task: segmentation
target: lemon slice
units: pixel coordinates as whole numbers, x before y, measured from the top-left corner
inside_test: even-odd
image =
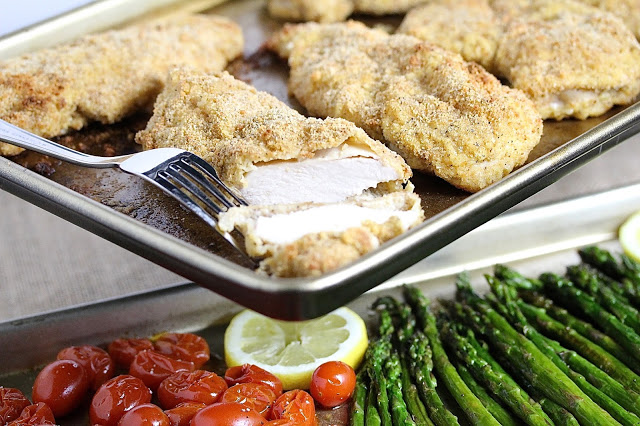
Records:
[[[623,249],[627,255],[635,260],[640,262],[640,211],[639,211],[628,218],[619,229],[619,241]]]
[[[224,344],[225,358],[228,368],[246,363],[254,364],[276,375],[282,382],[284,389],[308,389],[313,371],[322,363],[332,360],[344,361],[355,369],[361,362],[368,345],[366,326],[360,316],[350,309],[342,307],[324,316],[309,321],[293,322],[274,320],[250,310],[245,310],[236,315],[231,321],[225,333]]]

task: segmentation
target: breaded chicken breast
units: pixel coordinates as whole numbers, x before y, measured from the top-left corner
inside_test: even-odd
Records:
[[[168,70],[175,65],[186,65],[204,71],[218,71],[223,69],[229,61],[242,53],[243,37],[239,26],[227,19],[215,16],[191,15],[165,21],[146,23],[81,38],[71,43],[10,59],[0,63],[0,118],[20,127],[47,138],[82,128],[89,122],[113,123],[132,113],[151,106],[163,86]],[[20,148],[0,143],[0,155],[12,155],[22,152]]]
[[[259,270],[270,275],[285,277],[317,276],[347,264],[414,226],[422,222],[424,217],[419,198],[414,192],[400,191],[377,197],[359,197],[346,202],[327,204],[308,203],[271,206],[234,207],[221,215],[218,226],[223,232],[231,232],[234,228],[241,231],[245,238],[246,248],[249,255],[262,258]]]
[[[268,0],[267,7],[270,15],[276,18],[291,21],[313,21],[326,23],[343,21],[353,13],[359,13],[373,15],[383,15],[403,13],[420,4],[427,2],[429,0],[329,0],[325,1],[309,0]]]
[[[601,115],[615,105],[632,103],[640,92],[640,45],[633,35],[618,18],[609,13],[574,2],[567,1],[559,2],[540,2],[521,16],[508,21],[496,52],[494,68],[515,87],[521,89],[532,99],[543,118],[562,119],[566,117],[574,117],[580,119]]]
[[[477,64],[465,62],[461,56],[410,36],[390,35],[355,22],[348,23],[287,25],[269,41],[268,46],[288,59],[291,71],[289,86],[291,91],[310,113],[317,116],[342,117],[355,123],[402,155],[412,168],[437,175],[457,187],[473,193],[497,181],[523,163],[534,146],[539,142],[542,131],[542,121],[533,104],[521,91],[508,88]]]
[[[411,170],[401,157],[348,121],[337,118],[322,119],[305,117],[269,94],[261,92],[225,73],[215,75],[197,73],[190,70],[178,69],[171,73],[166,87],[156,101],[153,115],[145,129],[136,135],[136,139],[146,150],[161,147],[177,147],[193,152],[212,164],[224,182],[237,189],[250,204],[264,205],[309,202],[337,202],[374,190],[385,192],[399,190],[411,175]]]
[[[494,13],[487,0],[435,0],[425,5],[417,7],[408,12],[396,33],[411,35],[423,40],[431,42],[451,51],[459,53],[468,61],[473,61],[492,71],[494,57],[502,30],[502,23],[499,16]]]

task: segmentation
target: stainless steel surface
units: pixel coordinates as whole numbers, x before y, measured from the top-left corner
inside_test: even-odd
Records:
[[[31,172],[5,159],[0,159],[0,187],[130,250],[230,299],[271,316],[287,319],[300,319],[320,315],[348,302],[440,249],[466,233],[501,213],[638,132],[639,105],[634,105],[588,131],[584,122],[564,122],[572,130],[557,141],[558,148],[536,160],[489,188],[471,196],[454,194],[455,203],[429,218],[424,224],[347,267],[316,279],[279,279],[262,277],[214,253],[157,230],[39,175]],[[264,17],[260,1],[237,1],[215,11],[221,11],[242,24],[248,40],[247,56],[255,53],[264,37],[278,25]],[[274,74],[272,68],[252,69],[248,77],[258,88],[269,86],[271,92],[286,99],[286,87],[280,80],[273,86]],[[573,132],[580,136],[573,139],[565,136]]]

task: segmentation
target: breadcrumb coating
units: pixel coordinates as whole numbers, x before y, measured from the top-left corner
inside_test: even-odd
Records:
[[[239,189],[246,185],[245,175],[254,168],[256,163],[264,163],[268,161],[312,158],[317,151],[340,146],[344,143],[365,146],[376,154],[384,164],[397,171],[398,180],[392,184],[394,190],[411,177],[411,170],[401,157],[348,121],[337,118],[322,119],[305,117],[276,98],[234,78],[226,72],[219,74],[203,74],[184,69],[175,69],[170,74],[167,85],[156,101],[153,115],[145,129],[136,135],[136,141],[146,149],[165,147],[178,147],[197,154],[213,165],[224,182]]]
[[[132,113],[151,106],[157,94],[161,91],[169,68],[178,65],[186,65],[204,71],[221,71],[229,61],[242,53],[243,37],[240,27],[228,19],[216,16],[188,15],[173,19],[146,23],[83,37],[73,42],[6,60],[0,64],[0,118],[39,135],[48,138],[81,128],[90,122],[113,123]],[[0,142],[0,155],[17,155],[22,149]]]
[[[505,87],[494,77],[477,64],[465,62],[459,55],[406,35],[390,35],[355,22],[348,23],[287,25],[268,42],[269,47],[288,59],[291,71],[289,86],[291,91],[312,115],[344,118],[355,123],[402,155],[411,167],[440,177],[457,187],[473,193],[499,180],[525,161],[529,153],[541,139],[542,121],[533,104],[521,91]]]
[[[276,18],[291,21],[314,21],[323,23],[343,21],[353,13],[360,13],[372,15],[383,15],[404,13],[418,5],[426,2],[429,0],[327,0],[323,1],[311,0],[268,0],[267,7],[270,15]]]

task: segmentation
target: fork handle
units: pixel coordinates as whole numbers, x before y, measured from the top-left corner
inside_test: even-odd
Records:
[[[61,160],[84,166],[97,167],[114,167],[122,161],[122,157],[100,157],[82,153],[69,148],[34,134],[0,119],[0,141],[38,152]]]

